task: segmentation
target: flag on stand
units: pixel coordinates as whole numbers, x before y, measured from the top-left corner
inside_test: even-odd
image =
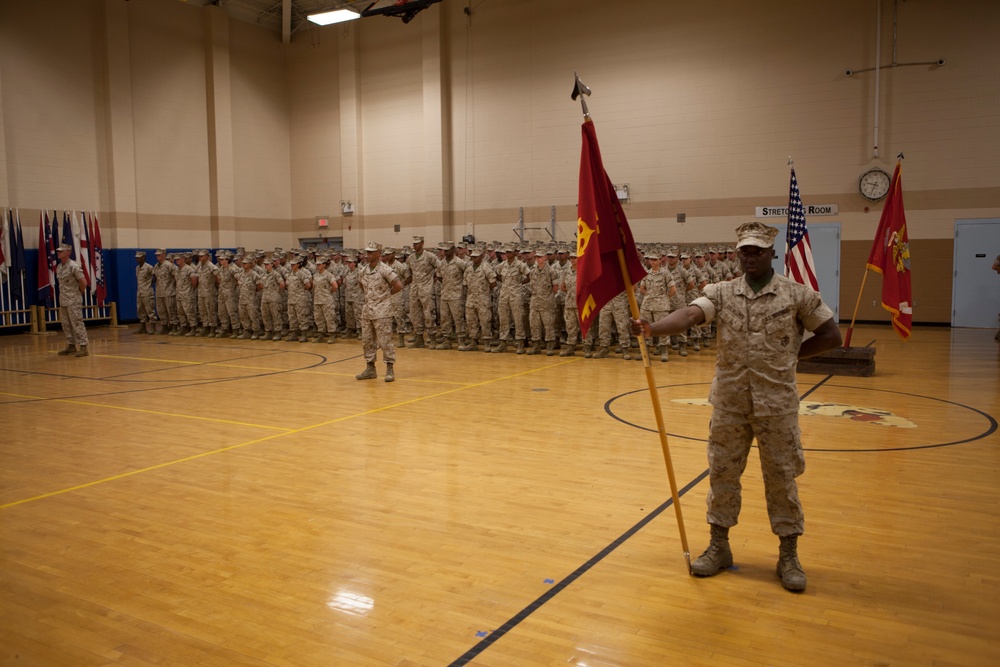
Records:
[[[6,280],[8,273],[8,258],[10,255],[10,237],[9,227],[12,227],[12,221],[10,225],[7,223],[12,220],[12,210],[8,209],[0,224],[0,282]]]
[[[99,221],[96,213],[92,213],[92,224],[93,226],[91,236],[91,264],[93,268],[93,285],[98,303],[98,305],[103,306],[107,295],[106,290],[106,281],[104,272],[103,249],[99,225]]]
[[[582,337],[586,335],[604,305],[627,288],[618,257],[618,250],[623,252],[631,284],[639,282],[646,274],[638,255],[630,228],[612,183],[604,168],[593,122],[587,119],[582,126],[583,143],[580,168],[577,241],[578,272],[576,297]]]
[[[48,219],[47,212],[40,212],[37,272],[37,304],[52,307],[54,292],[54,277],[50,260],[50,249],[52,245],[52,237],[50,224]]]
[[[76,260],[78,257],[75,246],[71,221],[69,214],[69,212],[64,210],[63,218],[62,237],[61,243],[68,245],[72,248],[71,253],[71,259]],[[57,248],[60,243],[57,239],[55,245]]]
[[[76,238],[78,239],[80,250],[79,256],[82,269],[89,289],[93,292],[93,283],[91,279],[92,271],[88,224],[86,212],[81,211],[79,227],[74,212],[74,225]]]
[[[23,290],[24,275],[26,264],[24,256],[24,241],[18,210],[10,221],[9,240],[11,247],[10,257],[8,258],[11,296],[12,302],[16,302],[23,307],[26,305]]]
[[[793,168],[791,169],[789,203],[787,213],[786,245],[784,258],[785,270],[785,276],[818,292],[819,288],[816,273],[802,202],[795,172]]]
[[[910,256],[901,186],[901,163],[897,162],[867,265],[867,267],[883,275],[882,296],[882,307],[891,313],[893,327],[904,341],[911,336],[912,320],[912,297],[910,267]]]

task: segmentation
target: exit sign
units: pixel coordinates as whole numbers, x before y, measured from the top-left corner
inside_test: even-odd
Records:
[[[316,220],[318,229],[327,229],[329,226],[329,216],[317,216]]]

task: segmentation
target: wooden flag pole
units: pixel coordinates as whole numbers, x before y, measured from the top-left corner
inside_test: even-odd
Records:
[[[644,336],[640,335],[639,342],[655,417],[671,491],[672,502],[675,510],[682,547],[689,574],[692,574],[690,555],[679,498],[678,490],[657,390],[649,355]],[[622,243],[616,251],[633,319],[638,320],[640,316],[639,309],[623,249],[625,242],[624,236],[621,231],[621,223],[616,210],[615,217]],[[578,74],[574,73],[575,77],[572,100],[580,99],[585,121],[591,120],[585,97],[591,95],[591,89],[582,82]]]
[[[638,338],[654,413],[662,451],[666,467],[683,551],[689,574],[692,574],[690,554],[681,508],[677,484],[674,471],[658,393],[648,350],[644,336],[640,334]],[[617,252],[619,263],[626,288],[632,318],[636,320],[640,319],[640,313],[631,278],[627,266],[623,250],[619,248]]]
[[[849,348],[858,310],[869,270],[870,269],[866,268],[861,285],[850,325],[847,330],[843,347],[845,348]]]

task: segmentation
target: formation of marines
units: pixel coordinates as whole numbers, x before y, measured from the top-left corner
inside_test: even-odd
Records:
[[[217,250],[214,256],[206,249],[170,253],[158,248],[152,265],[143,250],[136,253],[138,333],[260,340],[334,343],[337,338],[364,338],[365,313],[376,312],[387,321],[392,346],[496,353],[539,354],[573,356],[580,346],[585,357],[605,358],[613,353],[625,359],[638,359],[630,333],[628,305],[624,292],[605,306],[585,339],[581,341],[575,293],[577,276],[575,246],[555,243],[440,243],[432,250],[425,249],[424,237],[413,236],[412,245],[397,249],[372,243],[362,250]],[[635,286],[643,317],[654,321],[700,297],[706,285],[741,276],[734,248],[715,245],[683,247],[659,244],[638,244],[648,275]],[[681,357],[710,346],[712,327],[699,326],[678,335],[647,342],[664,363],[672,349]],[[366,281],[377,268],[388,288],[366,288]],[[401,289],[391,289],[390,273],[398,278]]]

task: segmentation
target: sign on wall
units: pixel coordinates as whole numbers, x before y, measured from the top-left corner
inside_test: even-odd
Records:
[[[804,205],[804,212],[807,219],[811,216],[837,216],[839,213],[839,204],[820,204],[818,205]],[[771,218],[776,217],[787,218],[787,206],[755,207],[755,217],[760,218]]]

